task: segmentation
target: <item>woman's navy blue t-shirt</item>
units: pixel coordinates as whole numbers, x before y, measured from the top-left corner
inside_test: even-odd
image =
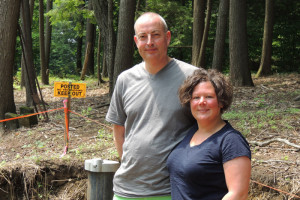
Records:
[[[170,154],[167,161],[167,166],[170,173],[171,190],[172,200],[221,200],[228,191],[226,184],[223,166],[224,163],[237,157],[244,156],[251,158],[251,152],[248,143],[241,133],[236,130],[226,121],[226,125],[220,130],[208,138],[200,144],[192,147],[190,147],[190,141],[194,134],[198,128],[197,123],[192,127],[187,135],[183,140]]]

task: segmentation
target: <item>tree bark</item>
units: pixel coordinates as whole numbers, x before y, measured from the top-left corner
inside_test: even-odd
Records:
[[[76,56],[76,73],[79,74],[82,70],[83,65],[82,64],[82,57],[83,35],[83,31],[85,24],[85,19],[84,21],[83,16],[78,16],[79,18],[80,28],[78,36],[76,38],[77,45]],[[83,4],[79,6],[79,9],[84,9],[85,4]]]
[[[205,51],[208,38],[209,29],[211,16],[211,10],[212,0],[207,0],[207,9],[206,13],[205,24],[203,38],[201,44],[200,52],[199,54],[199,58],[196,66],[205,67]]]
[[[118,29],[117,42],[115,60],[114,67],[113,88],[114,86],[117,78],[120,73],[125,70],[133,66],[133,62],[134,42],[133,38],[134,32],[134,28],[135,6],[135,0],[121,0],[120,4],[119,15]]]
[[[230,0],[229,21],[229,43],[230,65],[230,77],[231,81],[234,86],[253,86],[253,83],[248,65],[249,60],[248,56],[247,37],[247,31],[246,24],[247,20],[246,15],[247,14],[246,9],[246,0]]]
[[[26,73],[25,68],[25,64],[23,52],[22,51],[21,62],[21,87],[22,89],[25,85],[25,79]],[[33,16],[34,2],[34,0],[29,0],[30,16],[30,21],[32,25]]]
[[[9,112],[16,113],[16,108],[14,100],[13,87],[13,71],[15,50],[16,44],[17,29],[20,7],[20,0],[8,0],[4,1],[0,1],[0,47],[1,45],[0,52],[0,111],[0,119],[4,119],[5,112]],[[0,126],[3,126],[3,122]]]
[[[95,61],[94,56],[95,38],[95,36],[96,28],[94,24],[90,23],[90,19],[87,19],[86,28],[86,44],[90,44],[89,47],[90,49],[86,50],[91,53],[90,54],[84,56],[89,56],[91,57],[87,58],[87,69],[86,74],[91,75],[89,74],[94,74],[94,65]],[[92,2],[90,0],[88,3],[88,8],[89,10],[93,10],[92,6]],[[86,49],[88,46],[89,45],[86,45]]]
[[[198,66],[197,65],[198,61],[200,52],[203,35],[204,29],[205,8],[205,0],[194,0],[193,19],[193,36],[192,55],[192,65]]]
[[[113,0],[108,0],[108,44],[109,42],[108,49],[108,63],[109,81],[109,95],[111,98],[114,88],[114,66],[115,50],[116,42],[116,38],[113,25]]]
[[[221,72],[222,72],[224,63],[225,45],[226,33],[228,29],[227,28],[228,22],[227,24],[228,19],[229,9],[229,0],[221,0],[219,4],[218,18],[217,21],[216,35],[215,39],[214,48],[213,58],[212,65],[212,69],[215,69]]]
[[[102,67],[102,71],[101,69],[102,73],[103,78],[104,77],[108,77],[108,72],[106,58],[104,50],[103,52],[103,60],[102,64],[103,62]]]
[[[32,96],[33,95],[37,94],[36,79],[36,74],[34,68],[33,55],[32,44],[31,25],[31,21],[29,3],[28,1],[21,1],[21,20],[22,24],[21,29],[21,35],[22,35],[21,39],[23,43],[22,45],[23,47],[24,60],[24,64],[25,65],[21,66],[25,68],[24,73],[25,84],[26,90],[26,104],[27,106],[31,106],[33,105],[33,101]]]
[[[95,16],[100,29],[103,43],[104,50],[103,52],[105,64],[102,66],[108,68],[109,86],[109,91],[110,95],[112,94],[113,90],[114,60],[115,50],[115,43],[116,41],[115,34],[113,26],[113,1],[111,0],[93,0],[93,7],[95,12]]]
[[[49,83],[47,76],[47,69],[45,63],[45,45],[44,28],[44,2],[43,0],[39,0],[39,34],[40,52],[40,63],[41,71],[40,69],[41,75],[41,80],[43,84],[48,85]]]
[[[47,69],[46,74],[46,82],[45,84],[49,85],[49,66],[50,58],[51,42],[52,32],[52,28],[49,17],[47,15],[46,19],[46,23],[45,40],[45,68]],[[53,7],[53,1],[51,0],[47,0],[46,11],[47,12],[49,12]]]
[[[92,45],[91,43],[87,43],[86,51],[85,55],[86,55],[85,57],[84,64],[82,68],[82,70],[80,80],[85,80],[85,76],[88,69],[88,65],[90,57],[91,50],[90,46]]]
[[[271,74],[271,67],[272,47],[273,34],[274,18],[274,0],[266,0],[265,3],[266,3],[265,8],[265,12],[264,31],[263,39],[262,52],[260,66],[258,71],[256,75],[256,77],[258,77]]]
[[[103,79],[102,78],[102,73],[101,75],[103,67],[102,65],[101,67],[101,54],[100,56],[101,48],[101,32],[99,31],[98,37],[98,41],[97,56],[97,71],[98,85],[100,85],[100,83],[104,83]]]

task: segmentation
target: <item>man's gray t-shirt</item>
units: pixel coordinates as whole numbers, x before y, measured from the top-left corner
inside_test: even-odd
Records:
[[[185,79],[197,68],[193,66],[173,58],[164,68],[154,75],[148,73],[145,69],[145,63],[143,62],[125,71],[119,75],[111,101],[110,107],[106,116],[106,120],[114,124],[125,126],[125,141],[123,145],[123,153],[121,165],[114,177],[114,190],[115,194],[125,197],[143,197],[169,195],[170,189],[169,174],[166,167],[166,160],[171,151],[183,138],[186,134],[189,128],[195,122],[189,110],[181,106],[178,96],[178,89]]]

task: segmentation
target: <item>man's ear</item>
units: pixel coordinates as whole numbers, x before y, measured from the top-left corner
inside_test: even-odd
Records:
[[[136,35],[134,35],[134,40],[137,47],[138,49],[138,39]]]
[[[171,32],[169,31],[167,31],[166,34],[168,46],[169,46],[171,39]]]

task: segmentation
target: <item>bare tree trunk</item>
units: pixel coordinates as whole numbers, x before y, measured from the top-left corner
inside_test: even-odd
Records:
[[[49,17],[47,15],[46,20],[46,26],[45,43],[45,66],[47,70],[46,72],[47,82],[45,83],[49,84],[49,68],[50,56],[51,42],[52,32],[52,28]],[[46,12],[49,12],[53,7],[53,1],[51,0],[47,0]]]
[[[103,67],[101,65],[101,54],[100,56],[101,48],[101,33],[99,30],[98,41],[97,56],[97,71],[98,85],[100,85],[100,83],[104,83],[103,78],[102,80],[102,75],[101,75]]]
[[[114,65],[115,51],[116,41],[114,29],[113,24],[113,0],[108,0],[108,38],[109,42],[108,55],[108,60],[107,60],[109,72],[109,94],[111,98],[114,88]]]
[[[33,56],[32,45],[31,26],[31,22],[29,5],[28,1],[21,1],[21,20],[22,24],[21,29],[21,36],[22,34],[21,40],[23,43],[23,49],[24,59],[25,75],[26,97],[26,105],[29,106],[33,105],[33,101],[32,96],[33,95],[37,94],[36,81],[36,74],[34,69]]]
[[[82,16],[78,16],[80,17],[79,21],[80,19],[80,26],[81,24],[80,28],[79,33],[78,35],[80,35],[76,37],[77,46],[76,55],[76,73],[79,74],[82,70],[83,65],[82,64],[82,56],[83,36],[82,38],[84,27],[85,21]],[[78,8],[80,9],[84,9],[85,4],[84,4],[82,5],[80,5],[82,6]]]
[[[21,87],[22,89],[25,85],[25,77],[26,73],[25,68],[25,64],[23,52],[22,51],[21,62]],[[34,0],[29,0],[30,14],[30,19],[32,25],[33,16],[34,2]]]
[[[203,37],[201,44],[200,52],[199,54],[199,58],[196,66],[206,67],[205,66],[205,51],[208,38],[209,29],[211,16],[211,10],[212,0],[207,0],[207,8],[205,21],[205,25]]]
[[[224,63],[225,45],[226,33],[228,29],[227,30],[227,25],[229,10],[229,0],[221,0],[219,4],[219,8],[217,24],[216,34],[214,46],[213,60],[212,63],[212,69],[215,69],[221,72],[222,72]]]
[[[89,60],[91,56],[90,57],[91,51],[91,47],[89,46],[93,45],[91,43],[87,43],[86,51],[85,55],[86,55],[85,57],[84,64],[82,68],[82,70],[80,80],[85,80],[85,76],[88,69],[88,66]]]
[[[41,76],[41,80],[43,84],[48,85],[49,83],[47,76],[47,69],[45,65],[45,45],[44,28],[44,2],[43,0],[39,0],[39,33],[40,53],[40,58]]]
[[[90,49],[86,51],[90,52],[88,56],[91,56],[87,59],[85,60],[89,61],[85,64],[87,64],[87,69],[86,74],[91,75],[89,74],[94,74],[94,56],[95,38],[95,34],[96,28],[94,24],[90,23],[90,19],[87,19],[86,28],[86,44],[89,44],[87,43],[91,44],[89,46]],[[93,10],[92,6],[92,2],[90,0],[88,3],[88,8],[89,10]],[[86,45],[86,49],[88,46]],[[87,56],[86,54],[85,56]]]
[[[102,71],[101,69],[102,73],[103,78],[104,77],[108,77],[108,72],[106,58],[104,50],[103,53],[103,58]]]
[[[13,71],[15,50],[16,44],[17,29],[20,7],[20,0],[8,0],[4,1],[0,1],[0,47],[1,45],[0,52],[0,111],[0,119],[4,119],[5,112],[9,112],[16,113],[16,108],[14,100],[13,87]]]
[[[106,63],[102,66],[108,68],[109,84],[110,95],[113,91],[113,76],[114,66],[115,44],[115,40],[116,42],[115,34],[113,26],[113,0],[93,0],[93,7],[95,12],[95,16],[98,24],[100,28],[103,44],[104,50],[103,52],[104,56],[103,61]]]
[[[120,0],[119,16],[118,29],[117,42],[115,59],[113,83],[113,88],[119,74],[123,71],[133,66],[133,62],[134,42],[133,38],[134,32],[134,28],[135,6],[135,0]]]
[[[196,66],[198,62],[201,45],[203,37],[204,28],[205,8],[205,0],[194,0],[193,19],[194,19],[193,26],[193,36],[192,55],[192,60],[191,64]]]
[[[248,56],[247,35],[247,31],[246,24],[247,20],[246,15],[247,14],[246,9],[246,0],[230,0],[229,21],[229,43],[230,65],[230,75],[231,81],[234,86],[253,86],[253,83],[248,65],[248,60],[249,62]]]
[[[271,73],[271,66],[272,46],[273,35],[274,17],[274,0],[266,0],[265,3],[266,3],[265,8],[265,12],[264,31],[263,42],[261,60],[259,69],[255,77],[259,77],[265,75],[270,75]]]

